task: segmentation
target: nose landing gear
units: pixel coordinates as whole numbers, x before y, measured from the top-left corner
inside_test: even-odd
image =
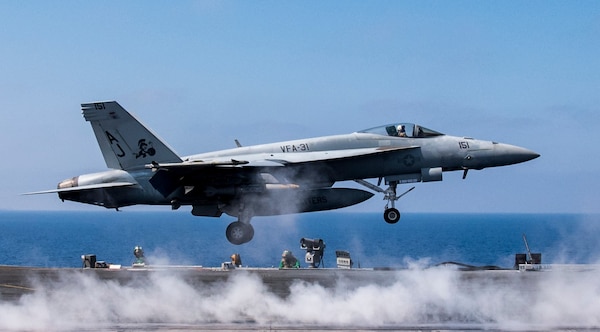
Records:
[[[414,186],[409,189],[400,195],[397,195],[397,189],[398,181],[388,181],[389,186],[385,190],[366,181],[361,179],[359,179],[354,182],[356,182],[373,190],[384,194],[384,200],[387,200],[388,202],[385,206],[384,215],[384,219],[387,223],[392,224],[397,223],[400,219],[401,215],[399,211],[395,207],[395,202],[403,196],[414,189]]]
[[[387,223],[391,224],[395,224],[399,221],[401,216],[399,211],[395,208],[388,208],[386,204],[386,207],[384,211],[384,219]]]

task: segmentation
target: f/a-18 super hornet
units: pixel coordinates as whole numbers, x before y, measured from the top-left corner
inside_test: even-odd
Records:
[[[376,192],[382,193],[387,201],[383,217],[387,223],[396,223],[401,217],[395,206],[396,201],[414,187],[401,194],[397,192],[399,184],[419,182],[441,181],[443,171],[463,171],[463,179],[469,170],[515,164],[537,158],[539,154],[521,147],[500,143],[446,135],[419,125],[410,123],[394,123],[347,134],[312,138],[242,147],[236,140],[237,148],[181,157],[135,117],[114,101],[81,104],[83,116],[91,125],[109,170],[97,173],[80,175],[60,182],[57,189],[33,193],[57,193],[60,199],[92,204],[115,209],[136,204],[167,205],[176,210],[183,205],[190,205],[194,216],[219,217],[224,213],[238,218],[226,228],[226,237],[232,244],[242,244],[250,241],[255,233],[249,221],[255,216],[266,216],[336,209],[360,203],[372,197],[372,192],[354,188],[333,187],[335,182],[353,180]],[[379,179],[377,186],[364,179]],[[387,187],[380,188],[382,180]]]

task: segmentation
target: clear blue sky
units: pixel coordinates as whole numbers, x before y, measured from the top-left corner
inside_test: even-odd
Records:
[[[0,209],[102,209],[70,202],[61,203],[55,195],[19,196],[24,192],[54,188],[61,179],[106,169],[90,127],[80,115],[80,102],[115,99],[143,120],[182,155],[233,147],[236,137],[245,145],[350,132],[395,121],[414,122],[448,134],[470,136],[524,146],[543,156],[526,164],[471,172],[464,182],[459,172],[445,173],[443,182],[421,184],[398,203],[405,212],[600,212],[600,1],[330,1],[255,1],[111,1],[96,3],[76,1],[6,1],[0,3],[0,146],[1,164]],[[385,203],[378,195],[353,210],[380,211]]]

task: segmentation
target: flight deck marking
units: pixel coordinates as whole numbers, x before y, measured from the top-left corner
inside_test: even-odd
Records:
[[[7,284],[0,284],[0,287],[10,288],[19,289],[30,291],[35,291],[35,289],[27,287],[15,285]]]

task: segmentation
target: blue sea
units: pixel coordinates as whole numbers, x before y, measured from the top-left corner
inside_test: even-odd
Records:
[[[405,268],[413,264],[432,265],[450,261],[479,266],[488,265],[510,268],[514,265],[514,254],[526,252],[522,234],[526,235],[532,253],[542,253],[542,263],[599,263],[600,257],[600,216],[575,214],[436,214],[404,213],[398,224],[390,225],[383,221],[381,213],[324,212],[272,217],[255,217],[252,222],[256,234],[251,242],[238,246],[230,244],[225,237],[225,230],[232,217],[213,218],[195,217],[183,211],[134,211],[126,209],[118,212],[111,210],[57,212],[33,211],[0,211],[0,265],[18,265],[42,267],[80,267],[82,254],[95,254],[98,260],[126,266],[132,264],[134,246],[142,246],[149,264],[219,266],[234,253],[240,253],[243,266],[258,267],[277,266],[283,250],[291,250],[303,263],[304,251],[300,249],[299,241],[302,237],[323,239],[326,245],[323,267],[335,267],[335,250],[349,251],[356,267],[388,267]]]
[[[199,265],[216,268],[234,253],[240,253],[244,267],[277,267],[283,250],[290,249],[303,263],[300,237],[321,238],[326,243],[324,267],[335,267],[335,250],[348,250],[357,268],[395,267],[388,283],[350,287],[341,277],[331,289],[299,279],[290,288],[290,295],[283,298],[271,292],[262,280],[243,270],[231,274],[225,284],[192,284],[177,275],[156,274],[140,283],[122,284],[100,280],[87,270],[34,284],[34,292],[26,293],[17,301],[0,301],[0,330],[39,331],[103,331],[288,330],[494,330],[499,331],[600,330],[600,280],[596,269],[586,267],[587,273],[522,273],[515,271],[500,271],[495,277],[510,275],[514,282],[503,282],[479,273],[479,278],[462,279],[459,272],[447,266],[428,268],[449,261],[478,266],[513,267],[515,253],[525,253],[524,233],[532,252],[542,253],[542,263],[600,263],[600,216],[569,214],[427,214],[405,213],[396,225],[385,224],[380,213],[327,212],[253,219],[255,234],[253,241],[238,247],[225,240],[225,228],[234,218],[198,218],[182,211],[139,211],[125,209],[121,212],[100,210],[85,212],[0,212],[0,264],[43,267],[80,267],[82,254],[95,254],[99,260],[127,266],[132,264],[134,246],[143,246],[149,265]]]

